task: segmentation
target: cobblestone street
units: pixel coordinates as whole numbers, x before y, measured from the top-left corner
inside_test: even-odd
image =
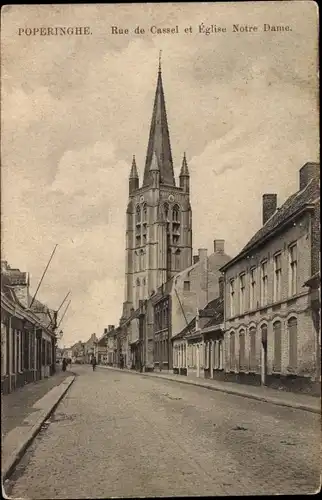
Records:
[[[179,383],[98,368],[93,373],[90,366],[79,366],[72,369],[79,375],[44,428],[29,449],[5,487],[7,494],[14,498],[53,499],[155,496],[277,494],[304,494],[316,492],[320,483],[320,416],[306,411],[282,407]]]

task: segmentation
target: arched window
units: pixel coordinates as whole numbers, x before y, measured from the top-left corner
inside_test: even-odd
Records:
[[[267,345],[267,325],[265,324],[264,323],[261,327],[261,339],[263,344]]]
[[[147,221],[147,206],[145,203],[143,206],[143,223],[146,223]]]
[[[239,333],[239,366],[240,370],[245,370],[246,366],[245,365],[245,331],[243,328]]]
[[[291,317],[288,321],[287,325],[288,327],[289,349],[289,368],[294,371],[297,367],[297,318],[295,317]]]
[[[274,359],[273,370],[276,372],[280,372],[281,370],[282,347],[281,342],[281,322],[276,320],[273,324],[274,344]]]
[[[138,205],[136,208],[136,223],[141,223],[141,207]]]
[[[168,220],[169,216],[169,206],[166,202],[163,207],[163,211],[165,220]]]
[[[256,328],[252,326],[249,330],[250,349],[249,352],[249,367],[252,372],[256,371]]]
[[[173,222],[178,222],[176,223],[180,222],[180,211],[178,205],[176,205],[173,207],[172,214],[172,218]]]
[[[175,270],[177,271],[180,271],[181,252],[179,251],[181,250],[176,250],[174,257],[175,263],[174,262],[175,266]]]
[[[141,249],[140,252],[140,270],[145,270],[145,255],[143,249]]]

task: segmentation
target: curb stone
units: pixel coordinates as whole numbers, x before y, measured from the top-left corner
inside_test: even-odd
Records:
[[[300,403],[284,401],[275,398],[270,396],[252,394],[248,393],[243,393],[240,391],[222,387],[217,387],[210,384],[197,382],[192,380],[186,379],[179,379],[174,377],[168,376],[159,376],[158,374],[150,373],[138,372],[130,370],[107,366],[101,365],[100,368],[108,369],[117,371],[121,371],[133,374],[147,376],[152,378],[156,378],[173,381],[186,384],[209,389],[215,391],[222,392],[233,395],[247,398],[269,403],[274,405],[288,407],[302,410],[318,414],[321,414],[321,409],[311,406]]]
[[[59,393],[48,406],[46,409],[38,410],[39,415],[34,424],[28,427],[23,425],[15,428],[7,434],[2,443],[2,484],[10,476],[17,464],[41,429],[43,425],[55,409],[64,396],[75,379],[75,375],[67,378],[60,384],[49,391],[45,396],[46,398],[52,391],[57,392],[57,388],[60,388]],[[4,451],[7,447],[7,457],[3,457]],[[10,446],[10,441],[16,442],[14,447]],[[28,418],[27,416],[24,422],[28,423]],[[11,452],[9,448],[13,448]]]

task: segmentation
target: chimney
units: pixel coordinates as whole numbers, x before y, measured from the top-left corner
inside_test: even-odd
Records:
[[[223,300],[224,300],[224,276],[220,276],[218,281],[219,283],[219,298]]]
[[[108,330],[107,328],[104,328],[104,334],[107,334]]]
[[[225,240],[219,239],[215,239],[214,242],[214,253],[218,253],[223,254],[224,252]]]
[[[198,301],[197,305],[200,310],[207,304],[208,294],[208,266],[207,249],[202,248],[198,250],[199,263],[198,270],[199,280],[199,284]]]
[[[114,325],[108,325],[108,330],[109,332],[113,330],[114,329]]]
[[[198,255],[194,255],[193,258],[193,264],[196,264],[199,260],[199,256]]]
[[[262,220],[263,226],[267,221],[275,212],[277,208],[277,194],[265,194],[263,195],[262,204]]]
[[[300,169],[299,174],[299,189],[302,190],[306,187],[309,182],[315,177],[319,177],[319,163],[313,162],[308,162]]]

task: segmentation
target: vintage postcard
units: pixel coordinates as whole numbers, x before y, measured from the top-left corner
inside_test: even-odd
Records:
[[[318,7],[314,1],[255,1],[251,2],[193,2],[181,3],[6,5],[1,10],[1,372],[2,412],[2,488],[6,498],[48,499],[311,494],[320,489],[321,453],[320,191],[318,45]]]

